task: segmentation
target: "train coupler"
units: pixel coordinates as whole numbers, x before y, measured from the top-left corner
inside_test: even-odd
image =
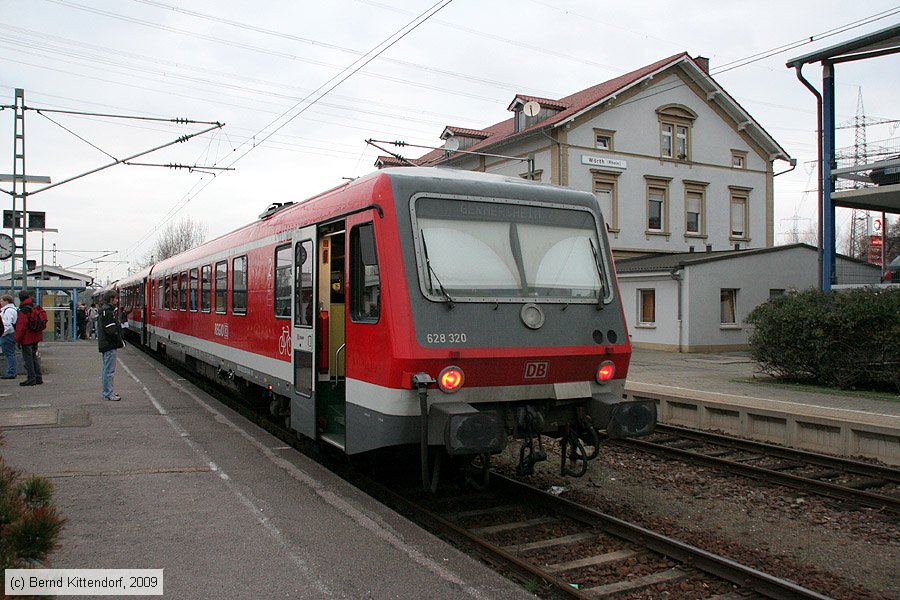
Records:
[[[540,432],[543,425],[543,417],[540,412],[534,410],[530,405],[519,410],[517,423],[523,432],[523,439],[519,455],[519,463],[516,468],[517,475],[522,476],[532,475],[534,471],[534,465],[548,458],[543,446]],[[535,438],[537,442],[537,448],[535,448]]]

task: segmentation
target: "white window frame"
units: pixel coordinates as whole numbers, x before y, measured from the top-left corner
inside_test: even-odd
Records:
[[[731,188],[729,198],[729,239],[735,241],[750,241],[749,226],[749,215],[750,191],[742,188]],[[736,215],[740,215],[742,221],[740,230],[737,228]]]
[[[722,288],[720,291],[720,327],[725,328],[740,328],[740,320],[738,317],[738,303],[739,289],[735,288]],[[726,307],[730,299],[731,321],[727,320]]]
[[[596,195],[599,187],[605,187],[609,189],[610,195],[611,214],[603,214],[609,232],[616,234],[620,231],[618,220],[618,179],[622,172],[609,172],[592,169],[592,193]]]
[[[614,131],[610,130],[594,128],[594,147],[599,150],[610,151],[614,151]]]
[[[646,186],[645,213],[645,233],[647,236],[654,235],[670,235],[670,222],[669,218],[670,198],[669,187],[672,178],[647,175],[645,175]],[[660,208],[660,229],[650,228],[651,205],[651,196],[655,191],[662,192],[662,204]]]
[[[651,328],[656,326],[656,315],[655,288],[641,288],[637,290],[637,327]],[[644,311],[645,306],[644,301],[645,296],[650,296],[652,300],[651,313],[652,320],[645,319],[647,316]]]

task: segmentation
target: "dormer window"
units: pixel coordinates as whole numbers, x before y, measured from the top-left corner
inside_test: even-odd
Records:
[[[515,132],[520,132],[552,116],[569,107],[569,105],[559,101],[554,100],[520,95],[515,97],[511,104],[508,106],[508,110],[514,111],[515,115],[514,121],[515,127]]]
[[[454,145],[456,150],[464,150],[479,143],[491,135],[484,131],[451,126],[447,126],[441,136],[448,148]],[[451,139],[455,141],[447,143]]]
[[[669,104],[657,109],[660,128],[660,158],[683,162],[691,161],[691,132],[694,120],[698,117],[695,112],[686,106],[675,104]]]

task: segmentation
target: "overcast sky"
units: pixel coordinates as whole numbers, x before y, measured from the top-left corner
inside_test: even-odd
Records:
[[[337,82],[341,71],[444,0],[257,0],[0,0],[0,105],[14,104],[14,88],[24,88],[27,107],[226,123],[224,128],[135,160],[143,163],[230,166],[234,171],[203,172],[120,165],[29,197],[28,209],[47,211],[47,226],[60,231],[45,234],[46,264],[56,263],[106,280],[126,274],[129,262],[143,257],[169,219],[187,217],[206,223],[211,239],[256,219],[271,201],[298,201],[370,171],[379,151],[364,144],[367,137],[437,146],[444,125],[481,128],[510,117],[506,108],[516,93],[556,99],[682,51],[709,57],[714,77],[800,163],[795,171],[775,178],[776,240],[793,227],[810,228],[815,217],[815,100],[785,65],[787,60],[900,22],[900,3],[884,1],[851,2],[826,0],[785,2],[538,0],[453,0],[310,107],[302,110]],[[57,182],[172,141],[208,126],[31,112],[26,112],[26,163],[28,175],[47,175]],[[854,118],[860,88],[868,118],[898,119],[899,55],[837,66],[838,124]],[[730,70],[720,69],[737,61],[877,16],[883,18]],[[0,111],[0,173],[12,173],[13,110]],[[895,123],[868,128],[870,145],[900,136]],[[29,256],[40,261],[41,234],[29,235]],[[816,86],[821,85],[821,68],[814,64],[803,71]],[[853,145],[853,129],[841,129],[838,146]],[[405,156],[417,157],[425,150],[404,149]]]

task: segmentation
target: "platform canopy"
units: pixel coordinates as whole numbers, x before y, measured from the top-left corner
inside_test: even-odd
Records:
[[[833,169],[835,154],[835,97],[834,90],[836,65],[843,63],[880,57],[900,53],[900,23],[887,28],[801,56],[787,62],[787,67],[796,69],[798,78],[817,98],[820,107],[821,155],[820,205],[822,240],[822,259],[821,288],[827,291],[835,281],[835,256],[836,252],[835,219],[835,207],[839,206],[900,214],[900,184],[891,183],[847,191],[834,192],[834,180],[839,177],[859,181],[873,182],[870,177],[873,170],[881,168],[893,170],[900,162],[900,157],[865,165]],[[803,65],[821,62],[823,74],[822,92],[817,91],[802,75]]]

